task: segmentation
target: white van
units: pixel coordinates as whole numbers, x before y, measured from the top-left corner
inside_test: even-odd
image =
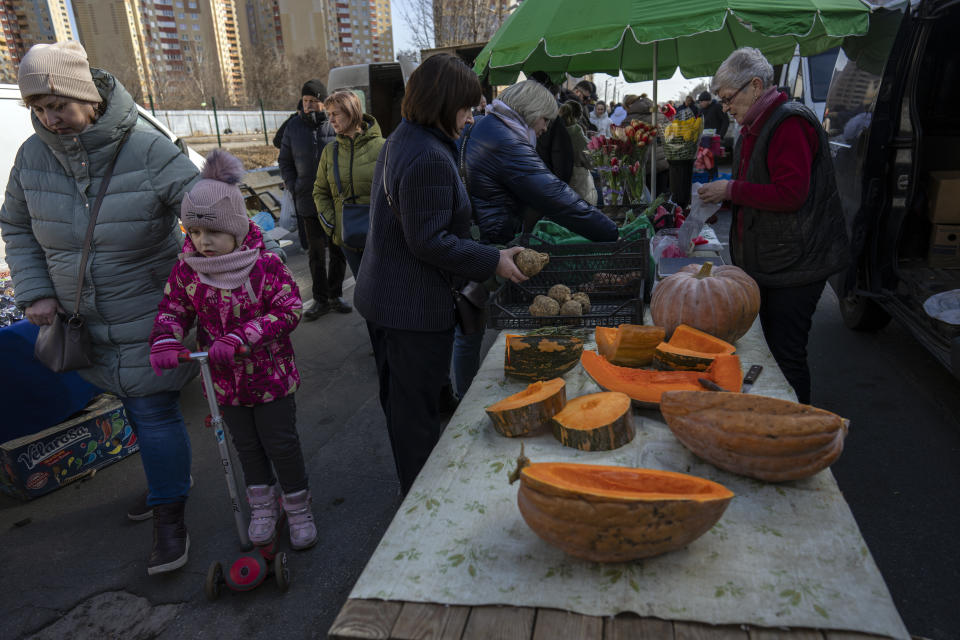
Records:
[[[800,55],[798,46],[790,62],[782,65],[779,74],[775,73],[778,82],[778,86],[786,88],[791,97],[807,106],[816,113],[819,120],[823,121],[828,89],[840,48],[836,47],[816,55],[804,57]]]
[[[23,142],[34,133],[29,110],[22,102],[18,86],[14,84],[0,84],[0,121],[3,125],[0,129],[0,195],[5,193],[7,181],[18,151]],[[202,168],[205,158],[189,147],[173,133],[158,121],[146,110],[138,105],[140,123],[146,123],[155,128],[172,141],[183,151],[198,168]],[[4,243],[0,239],[0,271],[5,263],[5,252]]]

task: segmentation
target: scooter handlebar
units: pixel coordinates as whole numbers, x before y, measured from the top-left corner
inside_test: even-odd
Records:
[[[208,351],[199,351],[197,352],[182,352],[178,354],[178,361],[182,363],[191,361],[196,359],[208,357]],[[235,352],[235,358],[240,358],[248,356],[252,351],[250,347],[246,345],[240,345]]]

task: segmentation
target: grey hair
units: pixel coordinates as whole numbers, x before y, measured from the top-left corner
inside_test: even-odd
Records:
[[[556,100],[546,88],[534,80],[527,80],[508,87],[497,97],[522,117],[531,128],[539,117],[543,117],[549,122],[556,118],[559,108]]]
[[[759,77],[765,90],[774,84],[773,67],[760,50],[750,47],[743,47],[732,52],[718,68],[712,80],[711,90],[715,94],[721,89],[736,89],[748,82],[754,77]]]

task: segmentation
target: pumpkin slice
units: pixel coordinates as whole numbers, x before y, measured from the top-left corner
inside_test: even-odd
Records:
[[[487,407],[486,412],[490,418],[496,431],[502,435],[509,437],[522,436],[545,427],[553,416],[562,410],[566,402],[565,381],[561,378],[556,378],[546,381],[538,381],[531,384],[524,390],[501,400]]]
[[[704,392],[704,388],[698,380],[702,377],[708,379],[727,391],[740,391],[742,379],[739,358],[735,355],[717,355],[710,366],[703,372],[687,371],[664,371],[636,369],[614,365],[595,352],[588,350],[581,355],[581,364],[588,375],[603,389],[609,391],[617,391],[625,393],[640,406],[656,408],[659,404],[661,394],[666,391],[681,390]]]
[[[733,345],[698,329],[681,324],[676,329],[668,342],[661,342],[655,349],[653,356],[653,364],[655,368],[666,370],[705,371],[718,354],[733,354],[736,350]]]
[[[578,397],[571,400],[551,420],[554,437],[566,446],[586,451],[610,450],[618,448],[630,442],[636,436],[632,421],[631,399],[626,394],[618,392],[601,392]]]
[[[631,367],[639,367],[649,365],[653,358],[654,350],[658,344],[664,340],[665,332],[662,327],[643,325],[622,324],[615,328],[607,327],[595,327],[595,339],[599,353],[616,365]]]
[[[732,393],[698,393],[672,390],[661,397],[661,412],[678,440],[698,456],[724,470],[765,481],[776,482],[806,478],[829,466],[840,456],[849,426],[849,421],[831,412],[810,406],[770,397]]]
[[[505,339],[505,362],[504,367],[506,375],[523,380],[549,380],[560,376],[576,366],[583,349],[583,339],[572,334],[542,335],[522,335],[508,334]]]
[[[557,462],[530,464],[522,455],[515,474],[521,481],[518,497],[518,505],[524,521],[541,539],[573,556],[595,562],[624,562],[657,555],[684,547],[704,534],[719,520],[734,494],[722,485],[705,479],[679,473],[649,469]]]

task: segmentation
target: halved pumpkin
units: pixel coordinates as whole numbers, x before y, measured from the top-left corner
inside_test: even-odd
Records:
[[[684,547],[705,533],[719,520],[734,494],[722,485],[702,478],[674,472],[636,468],[556,462],[531,464],[522,454],[514,477],[519,477],[518,505],[524,521],[541,539],[573,556],[596,562],[624,562],[657,555]]]
[[[574,334],[535,335],[508,334],[505,339],[505,361],[504,368],[507,375],[515,378],[534,381],[539,380],[547,380],[561,376],[576,365],[583,350],[583,340]]]
[[[641,406],[656,408],[659,404],[661,394],[666,391],[676,390],[705,391],[699,378],[706,378],[725,390],[739,392],[742,382],[742,376],[739,358],[735,355],[718,355],[705,372],[685,371],[664,371],[636,369],[614,365],[595,352],[588,350],[581,355],[581,364],[589,376],[603,389],[609,391],[619,391],[627,394],[635,402]]]
[[[718,354],[733,354],[736,350],[733,345],[709,334],[689,326],[681,324],[675,330],[669,341],[658,344],[653,355],[653,364],[655,368],[666,370],[705,371]]]
[[[794,480],[811,476],[832,464],[841,454],[845,437],[848,431],[849,421],[831,412],[807,405],[770,397],[733,393],[698,393],[675,391],[662,394],[661,412],[677,439],[698,456],[724,470],[770,482]]]
[[[632,419],[631,399],[625,394],[618,392],[602,392],[580,396],[569,401],[551,420],[554,437],[564,445],[585,451],[612,450],[629,443],[635,435]]]
[[[562,378],[556,378],[546,381],[538,381],[528,385],[526,389],[501,400],[489,406],[485,410],[497,432],[508,437],[522,436],[547,426],[554,415],[561,411],[566,403],[565,382]]]
[[[637,367],[649,365],[653,358],[654,348],[665,339],[665,331],[662,327],[643,325],[622,324],[617,327],[603,327],[599,326],[595,328],[595,338],[598,352],[611,362],[620,366]]]

